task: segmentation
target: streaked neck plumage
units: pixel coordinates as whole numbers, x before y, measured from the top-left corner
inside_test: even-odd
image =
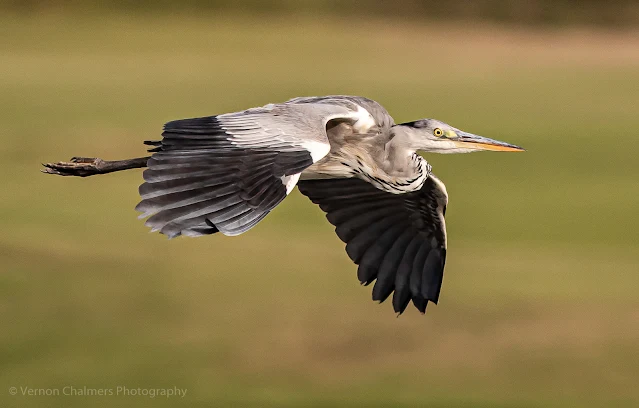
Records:
[[[431,167],[410,145],[410,136],[400,126],[394,126],[385,138],[378,134],[358,135],[358,142],[340,145],[338,141],[326,157],[306,170],[302,175],[302,179],[333,177],[356,177],[366,180],[378,188],[391,193],[398,194],[419,190],[430,174]]]

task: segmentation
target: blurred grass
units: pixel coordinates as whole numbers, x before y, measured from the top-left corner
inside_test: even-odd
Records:
[[[301,15],[328,18],[351,15],[358,19],[364,19],[384,17],[425,22],[440,21],[459,23],[477,21],[546,26],[582,25],[600,27],[636,27],[639,22],[639,6],[635,0],[450,0],[444,2],[436,0],[396,0],[392,2],[383,2],[372,0],[164,0],[0,0],[0,11],[31,15],[50,12],[102,15],[106,13],[134,13],[138,15],[161,14],[169,15],[180,14],[203,16],[214,18],[222,14],[232,13],[270,18],[275,15],[285,14],[293,18]]]
[[[0,311],[4,328],[0,334],[0,406],[334,406],[531,407],[637,406],[639,399],[636,382],[639,377],[639,250],[639,172],[636,161],[639,121],[639,33],[626,32],[507,29],[490,26],[415,25],[373,21],[355,23],[345,20],[134,17],[114,14],[107,17],[0,17],[0,166],[3,189],[0,208],[5,233],[0,238]],[[156,138],[167,120],[232,111],[298,95],[361,94],[382,102],[399,122],[435,116],[468,131],[526,146],[527,154],[485,154],[427,157],[451,194],[448,212],[449,254],[441,302],[423,317],[411,310],[396,320],[389,305],[370,302],[370,288],[358,287],[354,268],[321,211],[296,192],[251,232],[236,238],[217,237],[171,240],[149,232],[135,217],[140,170],[89,179],[54,178],[37,173],[39,163],[77,155],[124,158],[142,154],[141,140]],[[187,387],[186,398],[106,397],[11,397],[5,391],[9,386],[64,387]]]

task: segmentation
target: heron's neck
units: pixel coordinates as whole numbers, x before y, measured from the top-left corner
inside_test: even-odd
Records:
[[[411,142],[410,135],[406,134],[402,128],[395,128],[391,130],[390,136],[384,147],[384,156],[379,165],[381,172],[376,172],[375,177],[368,178],[371,183],[384,190],[395,193],[403,193],[420,189],[429,175],[430,175],[431,167],[424,158],[417,154],[416,150],[411,147]]]

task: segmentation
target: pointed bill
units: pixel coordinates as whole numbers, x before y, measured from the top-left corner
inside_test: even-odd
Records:
[[[521,147],[504,142],[461,131],[456,131],[457,138],[452,140],[460,147],[470,148],[478,150],[499,151],[518,152],[526,150]]]

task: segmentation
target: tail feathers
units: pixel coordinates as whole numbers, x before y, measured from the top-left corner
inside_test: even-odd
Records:
[[[162,142],[160,141],[152,141],[148,140],[143,142],[145,143],[143,144],[150,146],[155,146],[152,148],[150,148],[146,151],[151,152],[157,152],[161,151]]]

